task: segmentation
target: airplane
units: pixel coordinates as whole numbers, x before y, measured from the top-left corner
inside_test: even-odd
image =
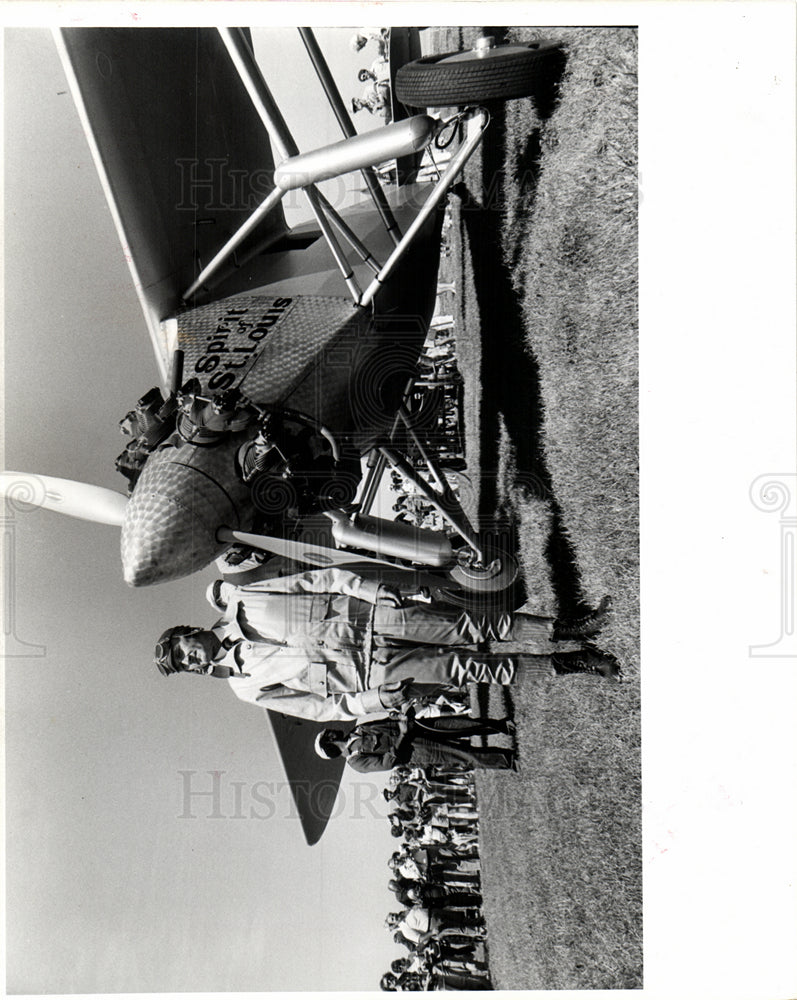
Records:
[[[185,577],[211,564],[236,544],[312,566],[349,565],[402,581],[402,588],[463,605],[510,600],[519,571],[513,554],[471,525],[410,408],[411,386],[433,313],[444,200],[489,127],[489,101],[528,96],[562,54],[555,42],[499,47],[482,38],[471,52],[418,58],[417,33],[391,31],[392,124],[358,136],[312,30],[298,29],[344,139],[301,154],[254,56],[251,35],[244,29],[57,29],[57,44],[143,311],[163,383],[143,395],[120,421],[130,438],[116,465],[127,482],[127,493],[45,476],[4,473],[6,492],[29,488],[29,498],[43,507],[120,527],[123,576],[133,588]],[[268,713],[309,844],[320,838],[333,804],[314,801],[315,767],[327,790],[344,765],[314,762],[310,751],[315,724]],[[422,530],[372,514],[382,478],[392,468],[411,481],[446,522],[447,531]],[[360,170],[374,207],[339,213],[317,187],[319,182]],[[423,186],[411,182],[421,152],[458,144],[439,179]],[[281,205],[286,196],[298,189],[308,201],[317,226],[289,229]],[[393,160],[400,164],[397,185],[388,191],[376,179],[375,166]],[[222,166],[211,183],[199,167]],[[424,475],[409,458],[410,451],[425,463]]]

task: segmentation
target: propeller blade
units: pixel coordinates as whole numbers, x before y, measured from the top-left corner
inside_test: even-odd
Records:
[[[19,504],[21,509],[26,505],[44,508],[84,520],[121,527],[127,502],[126,496],[113,490],[67,479],[16,472],[5,471],[0,473],[0,494],[14,504]]]
[[[298,561],[321,567],[352,564],[370,564],[389,568],[394,571],[398,568],[395,563],[384,560],[348,552],[334,548],[239,531],[222,526],[217,533],[218,540],[232,542],[237,541],[249,546],[271,552]]]

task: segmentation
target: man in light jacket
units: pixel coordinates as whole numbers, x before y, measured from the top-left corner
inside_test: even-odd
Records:
[[[208,590],[208,601],[222,616],[209,630],[186,625],[167,629],[157,643],[155,661],[163,675],[181,672],[198,673],[226,679],[239,698],[268,709],[317,721],[349,720],[373,713],[383,714],[412,700],[428,700],[447,690],[463,688],[468,682],[512,683],[518,667],[561,673],[587,672],[618,680],[621,674],[616,659],[591,647],[561,652],[562,643],[597,633],[606,610],[605,605],[583,620],[569,623],[527,614],[478,614],[438,604],[406,603],[396,589],[336,566],[238,585],[217,579]]]

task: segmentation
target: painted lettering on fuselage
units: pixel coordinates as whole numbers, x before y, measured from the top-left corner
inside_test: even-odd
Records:
[[[292,303],[292,297],[275,298],[266,309],[260,304],[257,309],[231,307],[225,312],[212,332],[208,334],[200,356],[194,363],[193,372],[203,381],[207,380],[207,389],[213,392],[222,391],[240,383],[256,362],[262,350],[261,344],[277,324]]]

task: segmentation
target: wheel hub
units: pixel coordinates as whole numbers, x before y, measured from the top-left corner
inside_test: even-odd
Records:
[[[490,549],[483,551],[481,561],[475,552],[468,547],[457,552],[457,563],[450,571],[450,578],[460,586],[467,590],[486,593],[503,591],[514,582],[518,573],[517,563],[513,556]]]
[[[473,61],[475,55],[479,59],[487,60],[525,53],[536,48],[534,42],[523,45],[496,45],[492,36],[486,36],[479,39],[473,49],[453,54],[439,61],[438,65],[469,61]]]
[[[479,57],[484,57],[488,55],[489,51],[495,47],[495,40],[494,36],[481,36],[475,43],[473,50]]]
[[[457,558],[457,562],[464,573],[473,575],[483,579],[488,579],[493,577],[501,571],[502,562],[500,558],[496,558],[485,560],[479,559],[474,551],[468,548],[459,551]]]

